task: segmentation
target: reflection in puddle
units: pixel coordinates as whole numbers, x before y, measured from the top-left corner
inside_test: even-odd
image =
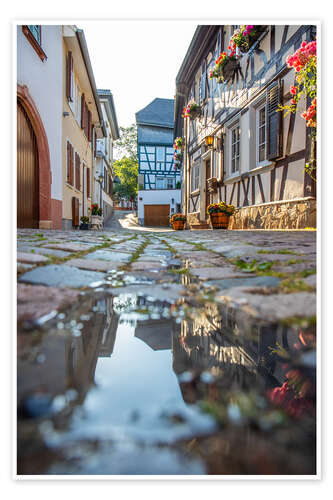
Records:
[[[18,474],[315,474],[315,340],[313,326],[292,327],[282,325],[252,324],[248,318],[237,317],[234,310],[208,303],[203,307],[187,308],[182,298],[178,308],[154,297],[126,294],[115,296],[95,294],[95,298],[84,297],[81,304],[66,314],[62,313],[37,330],[19,333],[18,390]],[[253,445],[258,451],[253,458]]]

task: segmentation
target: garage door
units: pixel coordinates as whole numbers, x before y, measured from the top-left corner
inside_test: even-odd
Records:
[[[145,226],[169,226],[169,221],[170,205],[144,205],[144,222]]]

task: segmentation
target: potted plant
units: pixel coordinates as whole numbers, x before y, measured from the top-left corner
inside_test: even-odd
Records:
[[[186,216],[180,213],[176,213],[170,218],[170,222],[172,226],[172,229],[177,230],[182,230],[184,229],[184,225],[186,221]]]
[[[79,228],[81,229],[79,230],[88,230],[89,228],[89,217],[85,216],[82,216],[80,220],[81,220],[81,223]]]
[[[189,102],[188,105],[183,108],[183,112],[182,117],[185,118],[189,117],[191,120],[195,119],[201,115],[201,107],[193,100]]]
[[[184,146],[183,139],[182,137],[179,137],[175,138],[173,146],[175,150],[179,150],[177,149],[183,150]]]
[[[249,50],[254,44],[262,33],[265,31],[266,27],[265,25],[241,25],[240,29],[236,29],[230,40],[228,49],[232,51],[238,47],[241,52],[244,53],[248,52]]]
[[[177,153],[177,149],[174,153],[174,165],[175,169],[177,169],[181,168],[183,159],[183,153]]]
[[[214,203],[210,204],[207,208],[207,213],[210,217],[211,222],[214,229],[227,229],[229,222],[229,217],[235,213],[235,207],[232,205],[228,205],[222,201],[218,203]]]
[[[209,76],[210,79],[216,78],[218,83],[226,83],[233,75],[239,66],[238,57],[236,54],[236,50],[234,48],[229,55],[226,52],[222,52],[218,58],[215,62],[214,68],[210,71]]]
[[[98,227],[102,226],[102,210],[103,209],[99,208],[98,204],[95,203],[91,205],[91,222],[92,226],[96,226]]]

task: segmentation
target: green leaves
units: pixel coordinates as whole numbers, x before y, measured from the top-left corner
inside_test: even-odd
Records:
[[[255,259],[254,259],[250,262],[244,260],[240,258],[234,262],[237,267],[238,267],[244,272],[252,273],[253,272],[270,270],[273,264],[273,263],[269,262],[265,262],[257,263],[259,262]]]
[[[138,163],[135,159],[128,157],[124,157],[120,160],[118,160],[113,164],[114,171],[116,175],[120,180],[120,184],[114,183],[114,194],[117,196],[115,197],[124,198],[128,200],[132,200],[136,197],[138,190]]]

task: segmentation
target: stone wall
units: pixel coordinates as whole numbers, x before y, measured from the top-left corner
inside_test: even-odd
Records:
[[[304,198],[302,199],[292,200],[256,205],[240,208],[235,215],[230,218],[228,229],[303,229],[309,227],[316,228],[316,200],[313,198]]]

